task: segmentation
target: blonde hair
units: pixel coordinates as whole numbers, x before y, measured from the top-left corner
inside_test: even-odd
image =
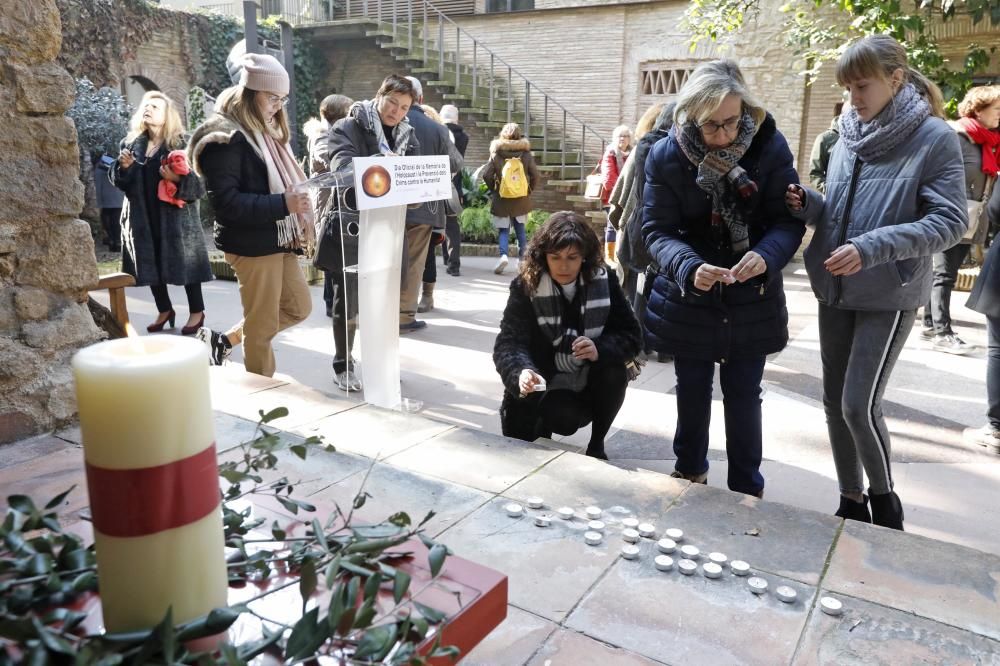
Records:
[[[291,134],[284,106],[279,108],[271,124],[267,123],[261,115],[258,109],[255,98],[256,92],[240,84],[226,89],[220,93],[216,103],[216,111],[227,116],[239,124],[244,130],[257,131],[270,134],[275,140],[283,144],[290,140]]]
[[[442,120],[440,115],[434,107],[425,104],[421,104],[420,107],[424,112],[426,116],[427,116],[436,122],[443,125],[444,121]]]
[[[652,105],[642,114],[637,123],[633,139],[636,143],[647,133],[651,131],[657,119],[663,111],[665,104],[661,102]]]
[[[896,70],[902,70],[904,83],[912,83],[917,90],[930,106],[932,115],[945,118],[944,100],[940,88],[921,73],[908,65],[905,49],[898,41],[889,35],[880,34],[867,36],[852,43],[841,56],[836,65],[835,76],[838,85],[846,87],[850,83],[866,78],[873,78],[888,82]]]
[[[748,89],[739,66],[733,60],[723,59],[708,62],[698,66],[691,74],[680,90],[674,112],[674,122],[679,125],[691,121],[699,125],[705,122],[721,105],[725,97],[731,94],[741,97],[743,108],[749,113],[758,127],[766,115],[766,111]]]
[[[974,117],[980,112],[1000,100],[1000,86],[994,85],[992,86],[978,86],[969,89],[961,102],[958,106],[958,112],[961,117]]]
[[[612,135],[612,143],[615,143],[622,135],[627,135],[629,139],[628,146],[630,149],[634,143],[634,139],[630,127],[623,124],[614,128]]]
[[[126,142],[132,142],[139,136],[143,134],[149,134],[150,128],[143,119],[145,105],[152,99],[158,99],[163,101],[165,105],[164,112],[164,123],[160,131],[161,138],[164,145],[171,149],[177,149],[184,146],[184,133],[185,129],[179,113],[174,104],[163,92],[154,90],[145,93],[129,123],[129,131],[126,137]]]
[[[519,140],[523,138],[523,135],[520,126],[516,123],[512,122],[504,125],[499,134],[499,139],[510,140]]]

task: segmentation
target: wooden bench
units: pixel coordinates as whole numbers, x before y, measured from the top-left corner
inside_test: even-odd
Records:
[[[105,312],[103,316],[104,322],[98,321],[98,325],[106,330],[112,338],[126,337],[126,325],[130,324],[125,295],[125,288],[135,286],[135,277],[126,273],[118,272],[102,276],[92,290],[108,289],[110,305],[111,321],[107,321],[107,311],[91,299],[91,309],[96,322],[101,315],[96,311]]]

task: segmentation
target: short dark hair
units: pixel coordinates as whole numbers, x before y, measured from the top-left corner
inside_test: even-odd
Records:
[[[323,99],[320,106],[320,115],[331,125],[346,116],[349,108],[353,102],[351,98],[338,94],[332,94]]]
[[[389,74],[383,81],[377,93],[377,97],[384,97],[394,93],[402,93],[410,96],[413,101],[413,104],[417,104],[419,100],[411,82],[403,76],[396,74]]]
[[[588,224],[584,216],[574,211],[561,211],[552,214],[533,235],[527,246],[524,258],[520,263],[519,273],[529,296],[533,296],[538,286],[542,272],[548,272],[547,254],[558,252],[568,247],[574,246],[578,248],[583,258],[581,274],[585,283],[589,283],[598,273],[603,265],[601,247],[596,233]]]

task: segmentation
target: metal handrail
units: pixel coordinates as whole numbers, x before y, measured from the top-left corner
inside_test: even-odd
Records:
[[[462,49],[463,33],[472,47],[472,103],[476,104],[479,85],[484,77],[479,70],[480,51],[489,56],[489,92],[488,112],[491,119],[495,108],[497,69],[505,69],[506,97],[507,123],[514,119],[513,87],[516,80],[523,85],[524,95],[523,123],[525,134],[530,135],[532,115],[532,87],[541,97],[541,103],[536,102],[542,112],[542,154],[547,154],[549,150],[548,124],[550,104],[555,106],[555,113],[562,112],[561,127],[562,146],[560,168],[566,169],[565,155],[569,138],[567,125],[570,119],[580,125],[580,156],[581,178],[585,173],[587,134],[597,139],[603,155],[607,142],[601,134],[508,62],[447,16],[430,1],[423,0],[421,29],[423,61],[428,63],[431,23],[436,17],[438,70],[439,80],[444,80],[446,56],[445,41],[446,29],[455,28],[454,62],[455,68],[455,87],[457,91],[462,83]],[[339,12],[347,18],[357,18],[352,9],[352,0],[281,0],[282,18],[293,25],[323,22],[334,19]],[[406,46],[414,51],[413,14],[412,2],[407,1],[406,16],[401,16],[397,0],[385,0],[392,8],[383,9],[383,0],[375,0],[375,8],[370,12],[370,0],[362,0],[362,18],[373,18],[380,24],[388,24],[394,41],[399,39],[400,20],[406,20]]]

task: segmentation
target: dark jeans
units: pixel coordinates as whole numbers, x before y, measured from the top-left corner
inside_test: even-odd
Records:
[[[969,255],[971,245],[960,243],[944,251],[933,255],[933,279],[930,300],[924,309],[924,327],[933,328],[936,335],[951,334],[950,300],[960,267]]]
[[[994,428],[1000,429],[1000,317],[987,316],[987,375],[986,380],[988,405],[987,412],[987,418]]]
[[[103,229],[107,237],[107,244],[110,250],[121,250],[121,229],[120,220],[122,208],[102,208],[100,213],[101,223]]]
[[[728,486],[730,490],[756,496],[764,489],[764,480],[759,470],[762,458],[761,384],[765,362],[765,356],[755,358],[732,360],[720,365],[720,381],[723,397],[728,465]],[[677,459],[675,469],[683,474],[692,475],[706,473],[710,465],[707,458],[715,362],[675,357],[674,364],[677,383],[676,389],[678,414],[673,446]]]
[[[446,216],[446,232],[447,242],[446,263],[449,268],[456,269],[460,268],[461,261],[460,257],[461,245],[461,232],[460,223],[458,217],[453,215]]]
[[[204,311],[204,303],[202,295],[201,283],[187,284],[184,287],[187,297],[189,308],[189,312],[195,313]],[[150,287],[159,313],[164,313],[173,309],[168,290],[167,285],[156,285]]]
[[[647,306],[647,302],[643,293],[637,289],[639,272],[630,268],[626,270],[626,277],[622,286],[628,302],[632,304],[632,308],[636,318],[639,323],[642,334],[644,349],[645,353],[652,353],[651,349],[645,347],[645,331],[644,322]]]
[[[332,311],[332,327],[334,343],[333,371],[339,373],[349,368],[353,370],[354,365],[351,353],[357,327],[358,305],[358,276],[356,272],[327,271],[330,280]]]
[[[624,400],[628,381],[623,361],[604,362],[600,360],[590,366],[585,388],[579,392],[563,389],[533,393],[515,400],[517,404],[516,415],[511,417],[535,422],[534,432],[529,436],[514,432],[506,423],[503,433],[532,440],[538,437],[549,437],[553,434],[572,435],[580,428],[591,422],[591,434],[587,449],[603,451],[604,440]]]
[[[324,280],[323,299],[328,310],[332,310],[333,298],[333,271],[324,270]]]
[[[511,228],[513,228],[517,238],[518,246],[518,258],[522,258],[527,244],[526,235],[526,224],[519,223],[515,217],[509,218],[510,226],[507,228],[502,228],[498,229],[498,233],[499,255],[509,255],[509,237]]]

